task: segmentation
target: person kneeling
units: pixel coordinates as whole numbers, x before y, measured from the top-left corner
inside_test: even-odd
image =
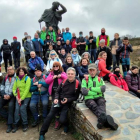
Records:
[[[113,73],[109,74],[110,79],[110,83],[126,91],[129,91],[128,86],[126,82],[123,78],[124,77],[120,74],[120,70],[119,66],[117,66],[113,68]]]
[[[110,115],[106,115],[106,103],[105,105],[106,100],[105,100],[103,92],[104,94],[106,87],[103,80],[100,77],[96,76],[97,72],[97,68],[96,64],[90,64],[88,67],[88,69],[89,73],[88,78],[82,80],[82,90],[81,88],[82,93],[85,97],[85,103],[88,108],[96,115],[98,119],[98,122],[97,127],[100,129],[104,127],[102,126],[109,127],[113,130],[117,130],[118,126],[114,121],[112,117]]]
[[[30,93],[31,91],[32,93],[32,95],[30,103],[30,109],[34,118],[34,122],[32,123],[32,127],[35,127],[39,122],[39,112],[38,112],[40,108],[37,109],[37,105],[38,103],[38,107],[41,101],[43,106],[43,110],[42,115],[44,120],[45,119],[47,115],[48,105],[49,96],[48,89],[49,86],[45,81],[47,77],[48,76],[43,75],[42,70],[40,65],[38,64],[35,69],[35,76],[31,81]]]
[[[46,118],[41,129],[40,134],[39,140],[44,140],[44,136],[46,132],[47,132],[49,127],[52,120],[59,111],[60,113],[60,115],[59,122],[64,125],[64,132],[62,132],[62,134],[66,134],[68,131],[68,123],[67,119],[68,111],[73,101],[76,101],[79,95],[80,89],[81,89],[81,85],[80,85],[78,80],[75,79],[76,73],[75,69],[70,67],[67,71],[67,75],[68,79],[63,80],[61,84],[58,87],[55,94],[55,99],[50,111],[50,112]]]

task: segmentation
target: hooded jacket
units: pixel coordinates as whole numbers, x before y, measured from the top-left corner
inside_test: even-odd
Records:
[[[134,76],[132,72],[129,70],[127,73],[126,78],[126,82],[130,91],[135,92],[137,92],[137,90],[140,90],[140,76],[138,75]]]
[[[120,73],[120,77],[119,78],[116,74],[110,73],[112,74],[109,74],[110,79],[110,83],[126,91],[129,91],[128,86],[126,82],[123,78],[121,74]]]
[[[8,44],[8,40],[6,39],[3,40],[3,46],[2,44],[1,49],[1,53],[3,50],[3,56],[11,54],[12,50],[11,46]],[[7,42],[7,44],[4,43],[6,40]]]
[[[16,53],[20,53],[21,46],[20,42],[16,41],[15,41],[11,43],[11,47],[14,54],[15,53],[16,55]]]

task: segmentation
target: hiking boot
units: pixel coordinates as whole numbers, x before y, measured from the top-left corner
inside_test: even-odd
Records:
[[[45,139],[44,135],[40,135],[39,138],[39,140],[45,140]]]
[[[60,129],[61,125],[59,122],[60,121],[55,121],[55,128],[54,128],[56,131]]]
[[[117,130],[118,129],[118,125],[114,122],[114,119],[109,115],[107,115],[106,123],[108,127],[109,127],[113,130]]]
[[[12,133],[15,133],[18,129],[18,125],[14,125],[14,130],[13,128]]]
[[[36,127],[39,123],[39,121],[37,120],[32,123],[32,127]]]
[[[67,133],[68,133],[68,126],[64,126],[64,132]]]
[[[28,128],[28,126],[29,125],[25,124],[23,126],[23,132],[26,132]]]
[[[100,129],[102,129],[106,121],[106,115],[107,114],[103,113],[99,116],[98,121],[97,128]]]
[[[11,132],[13,128],[12,125],[8,125],[8,127],[6,131],[6,133],[10,133]]]

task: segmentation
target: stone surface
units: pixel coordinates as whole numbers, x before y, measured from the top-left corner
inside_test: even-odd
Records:
[[[126,102],[127,103],[123,103],[121,107],[122,109],[126,110],[132,105],[130,103]]]
[[[119,107],[115,104],[107,104],[107,109],[110,111],[115,111],[119,109]]]
[[[128,128],[126,127],[125,127],[122,132],[124,136],[125,135],[130,135],[131,134]]]
[[[112,115],[114,116],[113,117],[117,118],[121,118],[123,115],[123,113],[116,113]]]
[[[112,96],[116,95],[117,93],[113,91],[106,91],[105,94],[106,96],[106,94]]]
[[[135,105],[133,106],[135,110],[135,112],[140,113],[140,105]]]
[[[140,140],[140,134],[137,134],[135,138],[135,140]]]
[[[139,117],[140,115],[140,114],[137,114],[129,111],[125,113],[126,118],[129,119],[135,119]]]
[[[131,127],[133,129],[139,129],[140,127],[140,125],[131,125],[130,123],[129,127]]]

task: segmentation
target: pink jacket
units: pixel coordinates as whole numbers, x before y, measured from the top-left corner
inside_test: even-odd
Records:
[[[49,83],[49,93],[51,96],[52,92],[52,88],[54,80],[53,78],[54,74],[52,71],[48,76],[45,81],[48,85]],[[63,80],[67,78],[67,76],[65,72],[62,72],[61,74],[61,78],[58,79],[58,83],[59,85],[62,81]]]

